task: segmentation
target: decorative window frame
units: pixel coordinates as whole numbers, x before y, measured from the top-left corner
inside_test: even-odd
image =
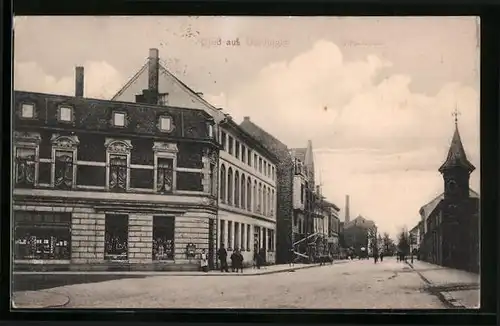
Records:
[[[12,177],[14,187],[16,185],[17,165],[15,162],[17,157],[17,148],[34,149],[35,151],[35,168],[34,187],[38,186],[39,168],[39,150],[40,144],[42,139],[40,134],[36,132],[20,132],[14,131],[14,144],[13,148],[14,152],[13,161],[13,172]]]
[[[35,103],[31,102],[21,102],[19,105],[17,113],[18,113],[18,117],[23,120],[33,120],[37,118],[38,117],[37,113],[37,109]],[[33,110],[33,114],[31,117],[27,117],[23,116],[23,106],[25,105],[31,105]]]
[[[105,188],[108,192],[110,190],[109,186],[110,166],[110,158],[114,155],[126,156],[127,160],[127,168],[126,191],[130,190],[130,177],[131,155],[131,151],[133,147],[130,140],[126,140],[113,138],[106,138],[104,145],[106,149],[106,177]]]
[[[177,155],[179,151],[176,143],[172,143],[162,142],[154,142],[153,148],[154,156],[154,171],[153,176],[154,180],[153,185],[153,189],[155,193],[158,193],[157,187],[158,165],[158,158],[164,158],[173,160],[173,166],[172,164],[173,173],[172,192],[174,193],[177,189],[177,180],[176,176],[177,170]]]
[[[79,141],[78,136],[74,135],[68,136],[62,136],[58,134],[53,134],[51,138],[52,149],[51,150],[51,173],[50,186],[55,188],[55,174],[56,152],[58,151],[71,152],[73,156],[73,178],[72,189],[76,188],[77,179],[77,156]]]
[[[73,124],[75,120],[75,111],[73,106],[65,104],[62,104],[58,106],[57,111],[57,121],[61,123]],[[60,111],[64,108],[67,108],[71,110],[71,116],[70,121],[60,119],[63,117],[61,115],[62,111]]]
[[[126,128],[129,124],[128,114],[126,111],[120,110],[113,110],[111,118],[111,126],[115,128]],[[122,126],[115,124],[115,114],[123,114],[124,116],[124,125]]]
[[[157,123],[157,127],[160,132],[166,133],[170,133],[174,131],[175,129],[174,121],[172,116],[165,114],[161,114],[163,115],[158,116]],[[170,129],[165,129],[161,128],[161,123],[162,119],[169,119],[170,121]]]

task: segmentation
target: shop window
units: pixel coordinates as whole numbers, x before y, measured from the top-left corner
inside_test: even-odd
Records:
[[[165,158],[157,158],[157,190],[162,193],[168,193],[172,192],[173,188],[173,182],[174,178],[173,169],[173,163],[174,165],[173,159]]]
[[[73,187],[74,177],[73,152],[59,151],[55,151],[54,170],[54,187],[60,189],[70,189]]]
[[[225,225],[226,221],[224,220],[220,220],[220,244],[221,246],[226,245],[225,240]]]
[[[14,214],[14,244],[15,242],[14,255],[15,259],[20,260],[70,260],[71,252],[71,233],[70,229],[71,223],[71,213],[27,212],[16,211]]]
[[[233,240],[232,238],[233,236],[232,221],[228,221],[228,249],[232,248],[233,244]]]
[[[104,255],[105,259],[110,260],[128,260],[128,215],[112,215],[110,214],[105,216],[105,251]]]
[[[15,168],[16,182],[16,186],[21,187],[32,187],[35,185],[36,171],[37,166],[36,157],[36,148],[27,148],[17,147],[16,150],[16,164]]]
[[[234,225],[234,248],[236,249],[240,247],[240,224],[237,222],[235,222]]]
[[[175,217],[163,216],[153,216],[153,260],[173,260],[175,253],[174,239],[175,229]]]

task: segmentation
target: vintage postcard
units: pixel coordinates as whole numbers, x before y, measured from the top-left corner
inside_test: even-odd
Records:
[[[13,194],[12,303],[13,308],[203,308],[442,309],[479,307],[479,202],[480,158],[479,135],[479,17],[165,17],[19,16],[15,17],[12,161]]]

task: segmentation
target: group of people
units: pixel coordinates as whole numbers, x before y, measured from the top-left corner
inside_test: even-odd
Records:
[[[230,257],[231,263],[231,268],[232,272],[243,272],[243,265],[244,259],[243,255],[239,249],[235,248],[232,253]],[[223,244],[218,251],[218,258],[221,272],[229,272],[229,268],[227,259],[228,255],[227,251]],[[260,251],[254,250],[254,267],[260,269],[261,266],[265,264],[265,250],[263,249],[258,250]]]
[[[379,258],[382,263],[384,257],[384,253],[383,252],[377,253],[379,252],[374,252],[373,255],[375,265],[378,262]]]

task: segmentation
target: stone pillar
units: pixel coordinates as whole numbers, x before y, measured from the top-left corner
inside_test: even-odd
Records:
[[[150,214],[130,214],[129,217],[128,254],[129,262],[134,263],[147,263],[152,261],[152,251],[153,229],[153,216]]]
[[[86,212],[84,213],[72,213],[71,252],[71,259],[72,263],[80,264],[84,264],[103,261],[104,257],[104,244],[105,222],[105,214],[98,214]]]

